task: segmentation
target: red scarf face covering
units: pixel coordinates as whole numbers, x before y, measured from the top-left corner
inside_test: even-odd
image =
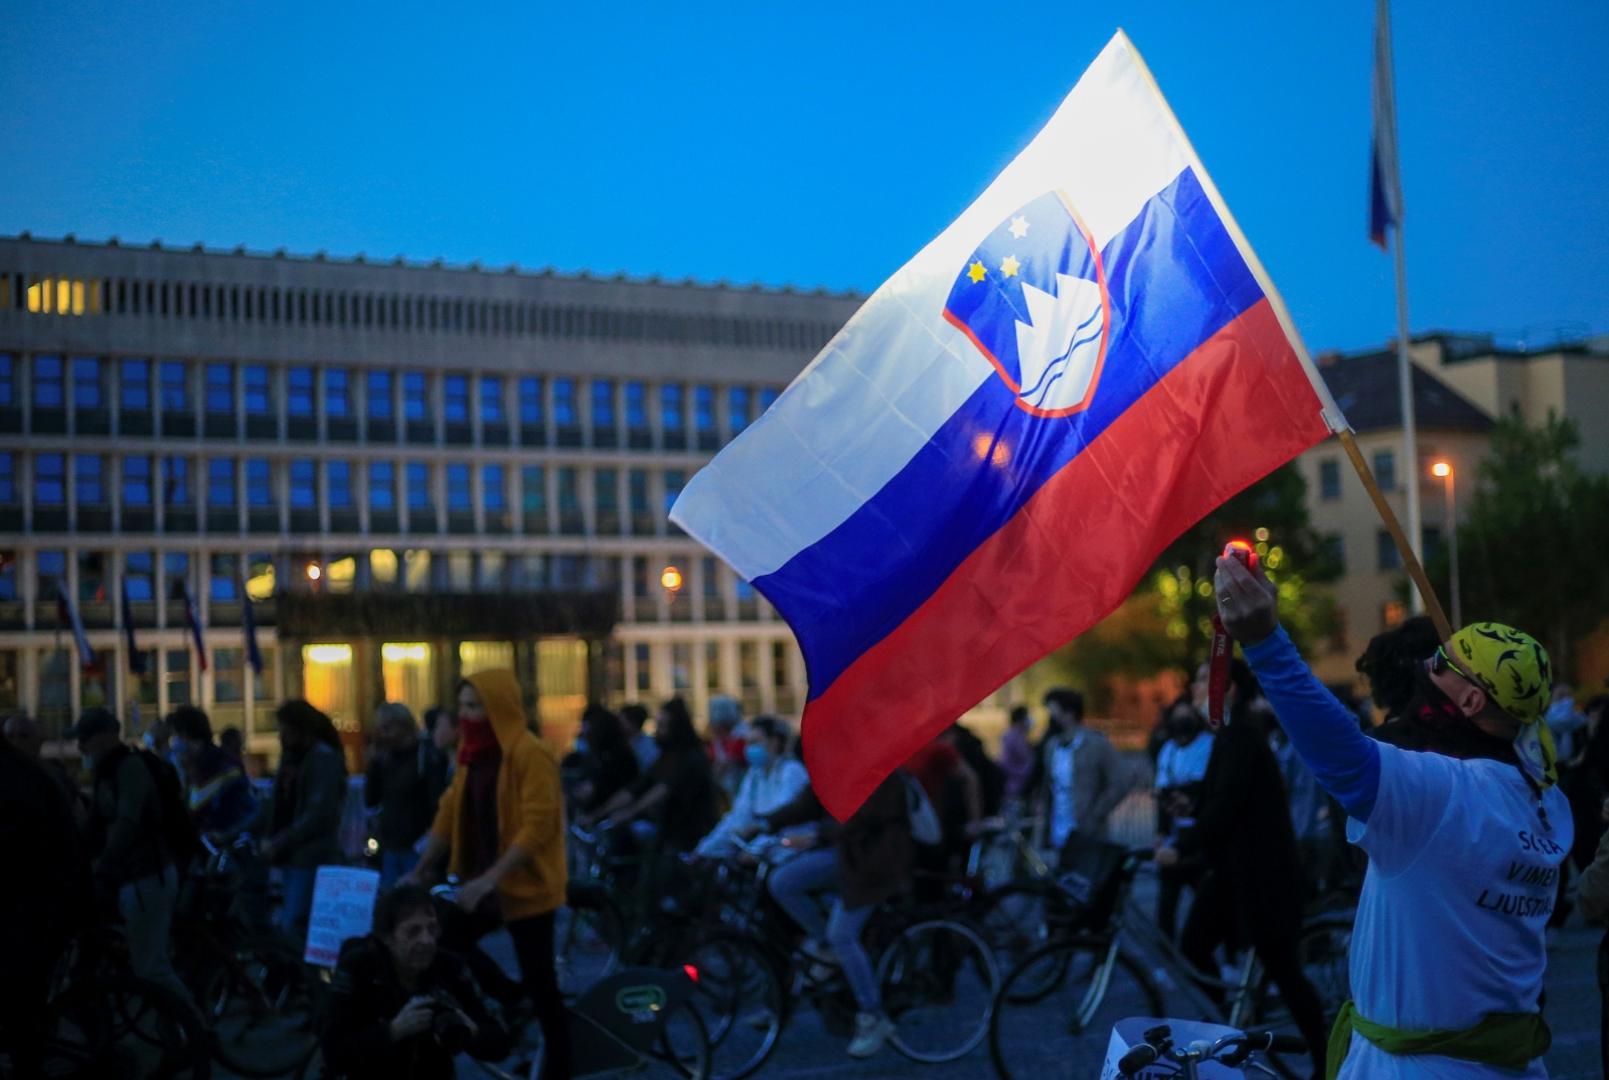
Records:
[[[500,750],[490,720],[485,718],[476,720],[460,719],[461,741],[457,759],[459,765],[470,765],[485,761],[496,756]]]

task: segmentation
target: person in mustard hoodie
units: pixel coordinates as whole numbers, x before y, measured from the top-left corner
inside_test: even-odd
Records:
[[[459,877],[458,903],[465,915],[466,939],[473,942],[502,924],[512,937],[525,991],[542,1027],[545,1046],[543,1077],[554,1080],[570,1076],[569,1023],[555,977],[554,914],[566,896],[565,825],[557,760],[527,727],[520,687],[512,671],[491,669],[461,680],[457,692],[458,767],[442,797],[418,866],[403,880],[423,884],[435,879],[445,856],[448,873]]]

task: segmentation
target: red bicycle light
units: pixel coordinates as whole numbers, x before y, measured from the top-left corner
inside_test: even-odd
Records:
[[[684,964],[682,969],[684,973],[690,981],[696,984],[700,982],[700,974],[696,966],[689,964]]]
[[[1228,541],[1223,552],[1225,557],[1236,558],[1249,568],[1257,567],[1258,560],[1255,548],[1247,541],[1239,539]]]

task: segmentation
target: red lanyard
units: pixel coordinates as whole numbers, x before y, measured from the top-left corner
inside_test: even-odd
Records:
[[[1232,649],[1231,640],[1219,616],[1215,613],[1212,618],[1213,633],[1208,676],[1208,706],[1207,725],[1211,731],[1216,732],[1221,728],[1224,718],[1224,707],[1229,678],[1229,663]]]

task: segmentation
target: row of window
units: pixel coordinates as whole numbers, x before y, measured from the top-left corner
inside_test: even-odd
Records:
[[[1339,500],[1342,494],[1341,463],[1338,458],[1324,458],[1318,462],[1320,498],[1325,501]],[[1395,454],[1392,449],[1376,450],[1372,455],[1371,466],[1375,480],[1382,491],[1394,491],[1397,485]]]
[[[320,417],[325,419],[325,438],[357,440],[359,397],[365,424],[362,436],[371,441],[436,441],[438,417],[448,442],[469,443],[478,431],[481,442],[507,445],[514,435],[522,445],[547,444],[550,425],[558,445],[581,445],[585,428],[594,446],[655,447],[670,449],[712,449],[747,428],[781,393],[776,387],[650,384],[643,381],[532,376],[509,379],[496,375],[373,370],[359,374],[345,368],[212,362],[201,364],[199,393],[192,364],[182,361],[48,355],[33,355],[28,367],[30,432],[67,433],[67,412],[74,413],[76,435],[110,434],[111,404],[116,400],[120,435],[158,434],[153,418],[159,402],[163,435],[194,435],[198,396],[208,436],[239,437],[243,415],[246,437],[278,438],[283,431],[290,438],[320,438]],[[0,429],[22,430],[21,362],[15,354],[0,352]]]
[[[160,502],[167,532],[239,532],[243,522],[249,531],[280,531],[282,509],[288,509],[295,531],[323,530],[322,511],[329,511],[329,532],[361,532],[360,503],[367,511],[369,532],[474,532],[478,526],[488,532],[576,535],[657,535],[672,530],[667,515],[688,479],[687,470],[418,461],[248,458],[78,454],[39,452],[26,456],[0,450],[0,528],[40,532],[153,531]],[[22,520],[24,468],[31,473],[32,521]],[[204,493],[205,518],[197,512],[198,493]]]
[[[837,330],[834,322],[635,310],[456,297],[152,280],[82,278],[0,272],[0,311],[11,309],[42,315],[73,316],[123,315],[206,320],[224,324],[253,324],[467,334],[496,337],[600,338],[620,341],[659,342],[816,351]]]
[[[32,552],[34,619],[28,621],[21,576],[27,572],[14,552],[0,552],[0,627],[62,625],[58,599],[70,588],[80,617],[92,628],[116,625],[122,595],[135,607],[135,621],[160,626],[183,625],[185,599],[205,596],[210,622],[239,625],[243,597],[265,606],[255,613],[265,625],[273,622],[272,600],[278,592],[534,593],[591,591],[613,593],[630,602],[622,615],[633,622],[658,620],[661,600],[671,621],[767,618],[766,608],[751,585],[710,555],[697,558],[687,569],[686,587],[666,593],[663,564],[645,555],[607,556],[578,554],[378,548],[365,551],[323,553],[159,552],[42,549]]]

